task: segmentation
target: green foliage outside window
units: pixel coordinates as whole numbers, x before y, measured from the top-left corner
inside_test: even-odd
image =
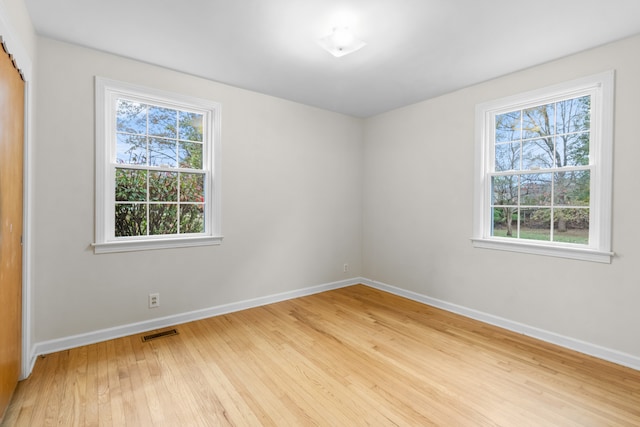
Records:
[[[205,231],[204,215],[206,207],[205,188],[206,173],[203,169],[203,115],[199,114],[144,104],[120,98],[118,102],[116,124],[117,136],[117,165],[115,171],[115,237],[155,235],[170,235],[192,233],[201,233]]]

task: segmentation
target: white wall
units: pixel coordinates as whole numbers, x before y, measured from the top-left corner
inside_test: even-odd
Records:
[[[363,218],[363,273],[365,277],[417,293],[634,356],[640,358],[640,277],[638,263],[640,259],[640,228],[637,222],[640,200],[638,189],[637,169],[640,147],[638,130],[640,89],[640,37],[634,37],[394,111],[368,119],[365,123]],[[615,68],[617,75],[616,85],[614,163],[613,249],[617,254],[611,265],[471,248],[474,152],[474,113],[476,104],[588,75]]]
[[[169,70],[40,37],[37,74],[38,92],[35,162],[34,249],[34,342],[40,342],[151,319],[337,281],[360,275],[361,256],[361,190],[362,120],[211,82]],[[220,246],[95,255],[89,246],[94,237],[94,79],[96,75],[218,101],[222,104],[222,217],[224,241]],[[161,293],[161,307],[151,310],[146,307],[149,292]],[[343,263],[351,265],[349,273],[343,273]]]
[[[6,21],[6,25],[10,27],[12,35],[31,60],[32,62],[35,57],[37,38],[25,4],[24,0],[0,0],[0,10],[3,12],[1,18]],[[6,38],[7,34],[1,34]],[[12,50],[11,54],[16,55]]]

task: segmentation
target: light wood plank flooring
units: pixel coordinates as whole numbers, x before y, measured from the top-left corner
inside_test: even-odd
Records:
[[[226,425],[249,426],[357,426],[361,425],[392,426],[640,426],[640,372],[596,359],[363,286],[358,285],[177,326],[179,335],[142,343],[141,334],[52,354],[39,358],[30,378],[20,383],[2,426],[209,426]]]

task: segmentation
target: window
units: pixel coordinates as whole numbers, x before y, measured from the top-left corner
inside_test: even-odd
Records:
[[[96,241],[94,245],[95,253],[220,244],[220,202],[219,173],[220,105],[214,102],[159,91],[96,77]]]
[[[614,72],[609,72],[552,87],[479,105],[476,112],[477,134],[473,246],[603,262],[610,262],[611,196]]]

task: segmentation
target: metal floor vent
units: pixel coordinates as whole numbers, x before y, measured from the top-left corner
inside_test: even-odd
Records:
[[[178,333],[177,329],[172,329],[164,331],[163,331],[143,336],[141,341],[145,342],[156,339],[169,336],[177,335]]]

